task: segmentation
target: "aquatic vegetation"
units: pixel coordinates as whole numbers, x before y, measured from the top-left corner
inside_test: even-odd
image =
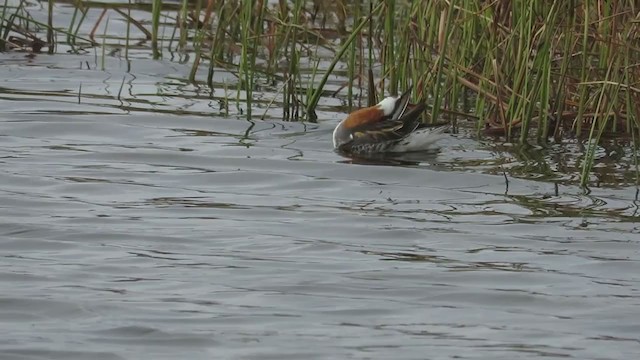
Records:
[[[118,4],[68,0],[48,1],[46,25],[29,16],[27,1],[5,0],[1,12],[0,51],[26,47],[37,53],[44,46],[52,54],[62,42],[73,51],[79,52],[89,47],[114,45],[104,39],[116,36],[105,28],[109,14],[126,21],[125,46],[125,58],[132,43],[142,46],[148,43],[153,58],[162,58],[174,53],[192,55],[189,81],[206,83],[211,89],[235,88],[235,99],[227,99],[251,119],[257,108],[282,107],[282,119],[315,121],[319,101],[326,96],[344,95],[349,108],[375,103],[382,95],[395,94],[413,84],[416,90],[413,101],[425,101],[430,107],[422,121],[431,122],[447,119],[455,125],[473,123],[479,136],[493,136],[499,142],[541,145],[574,137],[585,144],[582,183],[586,186],[600,139],[609,137],[627,138],[636,150],[639,136],[640,60],[638,7],[634,1],[584,1],[562,2],[534,1],[433,1],[359,0],[351,2],[318,0],[266,1],[213,0],[170,2],[154,0],[146,4],[127,2]],[[54,6],[71,6],[75,12],[69,24],[56,24]],[[215,71],[233,72],[238,80],[235,84],[217,83],[213,80]],[[81,33],[89,11],[102,12],[88,34]],[[337,89],[327,90],[327,82],[334,74],[346,79]],[[105,26],[103,35],[96,35],[99,26]],[[200,68],[206,68],[207,77],[203,80]]]

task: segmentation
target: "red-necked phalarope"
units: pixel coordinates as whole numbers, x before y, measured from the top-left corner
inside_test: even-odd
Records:
[[[423,102],[413,106],[409,105],[411,87],[401,95],[396,97],[387,97],[376,105],[354,111],[345,119],[338,124],[333,133],[333,143],[336,150],[347,153],[360,154],[389,153],[395,153],[421,151],[433,149],[433,144],[442,137],[442,133],[448,128],[448,124],[439,124],[435,125],[423,124],[420,119],[420,115],[424,112],[426,106]]]

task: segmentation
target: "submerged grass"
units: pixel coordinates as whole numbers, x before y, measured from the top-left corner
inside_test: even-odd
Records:
[[[586,144],[582,183],[587,184],[597,146],[603,137],[628,137],[636,150],[640,133],[640,9],[634,0],[565,1],[561,2],[516,0],[512,1],[442,0],[426,1],[374,0],[342,1],[316,0],[266,1],[212,0],[172,2],[153,0],[150,5],[108,4],[69,0],[57,0],[55,5],[67,4],[77,9],[64,31],[54,24],[53,0],[49,0],[48,23],[43,25],[30,17],[22,0],[13,7],[5,0],[0,14],[0,51],[32,45],[35,52],[39,29],[46,29],[48,51],[53,52],[58,34],[66,34],[68,46],[99,46],[97,42],[79,37],[78,32],[89,10],[113,11],[127,20],[126,58],[131,35],[128,27],[132,24],[150,39],[153,58],[162,58],[167,52],[194,53],[190,81],[205,81],[211,89],[228,87],[213,81],[213,74],[220,69],[237,74],[236,105],[250,119],[255,107],[280,104],[285,120],[314,119],[319,101],[326,95],[325,86],[338,66],[347,73],[346,90],[349,108],[357,91],[366,93],[370,104],[386,94],[395,94],[411,84],[415,87],[414,100],[426,101],[432,107],[424,121],[440,121],[444,117],[456,124],[465,119],[475,120],[478,135],[495,136],[496,141],[545,144],[575,137]],[[131,8],[150,12],[150,26],[132,18]],[[280,100],[258,101],[264,89],[279,92]],[[165,27],[174,28],[170,41],[163,42]],[[208,70],[206,79],[197,78],[202,65]],[[327,51],[334,55],[328,60]]]

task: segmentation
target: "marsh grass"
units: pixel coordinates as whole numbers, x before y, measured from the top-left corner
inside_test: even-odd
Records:
[[[629,138],[636,151],[640,132],[640,9],[634,0],[563,1],[507,1],[445,0],[423,1],[380,0],[292,0],[266,1],[214,0],[171,2],[153,0],[150,5],[97,3],[75,0],[57,0],[55,4],[69,4],[77,9],[65,30],[56,27],[52,10],[55,1],[49,0],[48,24],[37,23],[24,9],[23,1],[13,8],[4,0],[0,30],[0,50],[7,50],[20,37],[33,42],[39,29],[46,29],[48,50],[53,53],[57,34],[65,34],[70,46],[100,46],[92,37],[106,11],[114,11],[127,21],[126,44],[130,42],[129,26],[138,28],[150,42],[153,58],[161,58],[167,52],[194,53],[189,81],[205,81],[211,89],[227,89],[231,84],[214,83],[213,74],[220,70],[233,73],[239,78],[235,86],[235,104],[250,119],[256,107],[280,106],[285,120],[314,119],[319,102],[327,93],[324,88],[337,67],[346,72],[346,81],[342,86],[350,109],[365,92],[368,104],[374,104],[382,95],[395,94],[414,84],[413,101],[426,101],[431,107],[423,121],[475,122],[478,136],[493,136],[498,142],[543,145],[573,137],[585,143],[582,184],[586,185],[600,139],[607,137]],[[103,11],[88,40],[77,35],[88,11]],[[150,24],[131,18],[131,8],[150,12]],[[263,101],[259,96],[266,89],[279,95]],[[198,79],[198,68],[207,68],[207,79]],[[319,53],[320,48],[334,54],[328,59]],[[165,40],[165,31],[171,27],[170,38]]]
[[[638,138],[638,114],[640,50],[638,9],[633,1],[564,2],[523,1],[478,2],[461,0],[457,1],[413,2],[408,16],[386,14],[406,22],[399,27],[411,30],[398,33],[404,38],[390,40],[385,46],[397,46],[394,53],[409,54],[408,66],[399,66],[398,79],[418,78],[425,99],[432,105],[431,119],[441,118],[441,109],[465,110],[456,107],[461,95],[471,90],[475,97],[475,113],[478,117],[478,132],[502,137],[502,141],[509,142],[546,144],[550,139],[559,140],[568,137],[583,138],[586,144],[581,183],[587,184],[600,139],[606,136]],[[397,81],[393,71],[387,70],[389,81]]]

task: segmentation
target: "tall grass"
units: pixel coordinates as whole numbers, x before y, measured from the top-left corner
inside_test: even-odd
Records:
[[[394,94],[397,83],[410,79],[425,93],[418,95],[432,105],[431,122],[455,111],[467,112],[456,107],[459,97],[470,92],[474,94],[479,133],[502,137],[502,141],[524,144],[534,142],[544,145],[551,139],[559,140],[568,137],[583,139],[587,144],[581,183],[586,186],[599,140],[606,135],[638,137],[638,113],[640,62],[639,32],[640,18],[634,1],[578,1],[570,2],[514,1],[483,2],[460,0],[449,1],[413,2],[407,11],[383,12],[384,18],[377,24],[382,29],[383,63],[384,75],[389,82],[388,91]],[[399,28],[410,30],[388,34],[392,22],[399,23]],[[397,64],[397,57],[388,54],[403,54],[405,60]],[[387,1],[388,9],[399,4]]]
[[[213,81],[213,74],[220,68],[238,75],[236,105],[244,107],[246,118],[252,118],[254,107],[266,105],[260,97],[262,87],[280,91],[283,119],[313,119],[327,83],[337,67],[346,69],[346,93],[350,107],[357,88],[367,93],[369,104],[384,95],[395,94],[414,84],[413,101],[425,101],[432,107],[423,121],[474,119],[479,136],[492,136],[499,141],[523,144],[536,143],[541,144],[573,137],[586,143],[582,180],[586,185],[598,143],[606,136],[628,137],[636,142],[640,135],[640,8],[634,0],[559,1],[527,0],[500,1],[454,0],[412,1],[386,0],[312,0],[271,1],[210,0],[195,2],[184,0],[178,5],[152,0],[150,31],[128,16],[127,21],[150,35],[153,57],[162,57],[161,11],[177,18],[174,30],[178,35],[178,50],[195,52],[190,80],[197,83],[200,64],[208,67],[207,83],[212,89],[223,87]],[[18,22],[36,23],[20,10],[10,11],[5,0],[2,16],[0,51],[9,41],[9,34],[23,28]],[[76,41],[79,27],[91,6],[109,6],[66,0],[77,7],[78,12],[66,33]],[[49,48],[53,52],[55,30],[51,14],[47,24],[38,24],[47,29]],[[333,51],[332,59],[319,59],[319,48]],[[311,74],[305,73],[303,60],[311,64]],[[129,15],[116,9],[123,17]],[[49,0],[51,10],[55,1]]]

